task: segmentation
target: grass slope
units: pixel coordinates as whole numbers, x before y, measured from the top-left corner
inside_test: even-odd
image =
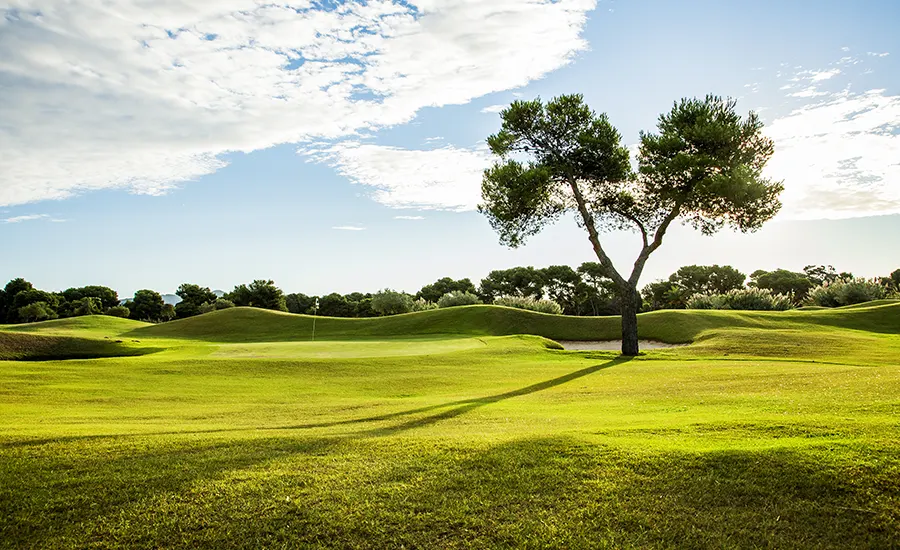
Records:
[[[303,330],[308,318],[239,308],[154,327],[89,319],[47,323],[0,333],[45,337],[117,337],[130,345],[166,347],[167,351],[146,356],[46,362],[0,362],[0,548],[690,548],[900,548],[900,341],[896,303],[850,309],[777,313],[663,312],[639,317],[646,338],[695,340],[692,345],[625,360],[611,353],[558,351],[536,336],[490,336],[524,327],[555,335],[617,327],[617,318],[575,320],[485,306],[360,321],[323,319],[330,342],[289,342],[290,333]]]
[[[16,360],[39,361],[135,356],[150,353],[159,349],[130,345],[122,341],[115,341],[67,336],[48,336],[17,332],[0,331],[0,360]]]
[[[494,306],[464,306],[380,318],[360,319],[322,317],[316,318],[316,338],[323,340],[349,340],[448,335],[465,336],[494,336],[520,334],[533,334],[556,340],[599,340],[620,338],[619,317],[576,317],[542,314],[519,309]],[[689,343],[705,330],[736,327],[753,328],[791,328],[801,330],[818,330],[823,327],[836,327],[892,334],[900,333],[900,302],[853,309],[775,312],[707,311],[666,310],[639,315],[640,337],[672,343]],[[183,338],[216,342],[252,342],[309,340],[312,335],[313,317],[251,308],[233,308],[163,324],[139,327],[124,334],[133,337]]]

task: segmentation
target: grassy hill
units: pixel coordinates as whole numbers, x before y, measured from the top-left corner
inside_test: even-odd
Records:
[[[482,305],[441,309],[380,318],[356,319],[321,317],[316,319],[316,338],[324,340],[345,340],[399,338],[446,335],[463,336],[495,336],[519,334],[537,335],[556,340],[606,340],[620,338],[619,317],[578,317],[550,315],[512,308]],[[704,311],[668,310],[639,315],[639,331],[642,338],[672,343],[692,342],[702,331],[724,328],[775,328],[805,330],[817,330],[823,327],[835,327],[893,334],[900,333],[900,303],[880,303],[851,309],[775,312]],[[251,308],[233,308],[163,324],[142,326],[126,332],[126,336],[138,338],[182,338],[215,342],[307,341],[312,335],[313,317]]]

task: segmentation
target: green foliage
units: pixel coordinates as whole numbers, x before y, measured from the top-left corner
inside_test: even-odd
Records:
[[[103,312],[101,298],[90,296],[86,296],[76,300],[72,303],[73,307],[72,312],[72,316],[98,315]]]
[[[517,308],[543,313],[561,315],[563,310],[560,305],[553,300],[543,299],[535,299],[529,296],[502,296],[494,299],[494,305]]]
[[[559,304],[567,315],[579,315],[580,307],[579,292],[582,281],[581,276],[569,266],[563,265],[552,265],[539,270],[544,283],[543,292],[550,299]]]
[[[688,299],[698,294],[705,295],[717,295],[742,288],[747,276],[730,266],[721,266],[717,265],[707,266],[690,265],[680,268],[665,281],[658,281],[648,284],[642,290],[645,310],[673,309],[685,309]],[[703,307],[703,309],[721,309],[713,307]],[[696,305],[704,302],[694,301]],[[699,309],[697,306],[690,309]]]
[[[184,283],[176,290],[176,295],[180,297],[181,301],[174,306],[177,318],[185,318],[202,313],[201,308],[202,304],[212,304],[216,301],[217,297],[208,287],[201,287],[195,284]]]
[[[440,297],[436,305],[440,308],[445,308],[458,306],[473,305],[482,303],[479,297],[475,293],[464,291],[451,291]]]
[[[175,307],[171,304],[164,304],[160,316],[160,322],[166,322],[175,319],[176,315]]]
[[[17,309],[17,317],[19,321],[27,323],[56,319],[57,315],[53,307],[45,302],[40,301],[38,302],[32,302]]]
[[[804,275],[809,279],[813,286],[817,286],[845,279],[853,278],[852,274],[847,272],[837,273],[834,267],[830,265],[826,266],[822,265],[806,265],[803,270]]]
[[[285,295],[285,302],[289,313],[300,314],[311,313],[315,303],[315,297],[308,296],[300,293],[293,293]]]
[[[433,310],[438,308],[438,304],[426,300],[422,298],[419,298],[412,301],[410,309],[410,312],[416,312]]]
[[[133,299],[125,304],[130,311],[132,319],[150,322],[159,322],[164,320],[163,310],[166,305],[158,292],[148,289],[144,289],[136,292]]]
[[[451,292],[476,293],[476,288],[470,279],[466,278],[458,280],[454,280],[449,277],[444,277],[429,285],[424,286],[416,295],[416,299],[423,299],[430,302],[436,302],[444,295]]]
[[[14,297],[19,293],[25,291],[33,290],[33,284],[22,278],[16,278],[9,281],[5,286],[0,296],[0,323],[14,323],[18,321],[18,314],[17,309],[14,305]]]
[[[777,294],[782,294],[790,297],[795,304],[802,303],[806,297],[813,284],[807,276],[803,273],[798,273],[783,269],[779,269],[769,272],[762,270],[757,270],[751,274],[751,280],[748,286],[764,289],[768,289]]]
[[[100,307],[102,311],[118,305],[120,300],[116,291],[108,287],[97,285],[90,285],[85,287],[71,288],[61,292],[66,302],[74,303],[86,297],[92,297],[100,300]]]
[[[372,296],[371,306],[373,311],[379,315],[385,316],[388,315],[395,315],[405,313],[412,311],[413,303],[413,297],[406,293],[395,291],[391,289],[383,289]]]
[[[481,281],[478,294],[485,303],[491,303],[496,298],[502,296],[525,296],[537,299],[542,298],[545,281],[542,271],[530,266],[526,267],[516,267],[504,270],[493,270]]]
[[[239,285],[234,287],[233,291],[225,295],[224,298],[230,301],[236,306],[246,306],[279,311],[288,311],[288,309],[283,291],[275,285],[274,281],[270,280],[255,280],[248,285]]]
[[[129,318],[131,313],[128,307],[121,305],[117,305],[107,309],[104,314],[109,316],[121,318]]]
[[[687,309],[716,309],[754,311],[785,311],[794,307],[793,303],[790,298],[781,294],[775,294],[770,289],[748,288],[733,289],[727,292],[719,294],[695,294],[688,299],[686,305]]]
[[[811,305],[826,307],[838,307],[859,304],[875,300],[879,300],[887,297],[887,290],[879,281],[860,278],[851,278],[844,280],[837,280],[831,283],[825,283],[814,288],[809,292],[808,301]]]

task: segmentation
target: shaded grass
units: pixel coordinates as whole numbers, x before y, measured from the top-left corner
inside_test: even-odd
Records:
[[[122,341],[99,340],[95,339],[66,336],[47,336],[17,332],[8,332],[0,331],[0,360],[35,361],[42,361],[76,359],[89,359],[109,357],[121,357],[142,355],[162,350],[161,348],[141,347],[130,345]]]

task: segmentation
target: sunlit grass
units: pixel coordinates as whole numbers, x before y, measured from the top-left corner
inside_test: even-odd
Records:
[[[900,545],[900,350],[900,308],[888,304],[851,310],[753,314],[730,312],[674,312],[641,316],[642,330],[669,342],[691,333],[692,345],[623,360],[608,352],[564,352],[538,337],[497,336],[535,319],[536,334],[604,328],[616,319],[589,319],[570,325],[566,318],[525,317],[492,308],[462,308],[449,317],[415,315],[350,325],[324,323],[323,341],[286,341],[306,318],[240,309],[152,327],[119,320],[86,319],[18,327],[16,334],[80,337],[166,350],[143,356],[42,362],[0,361],[0,545],[11,548],[121,547],[125,548],[470,547],[667,547],[890,548]],[[478,318],[480,312],[499,322],[499,329]]]

